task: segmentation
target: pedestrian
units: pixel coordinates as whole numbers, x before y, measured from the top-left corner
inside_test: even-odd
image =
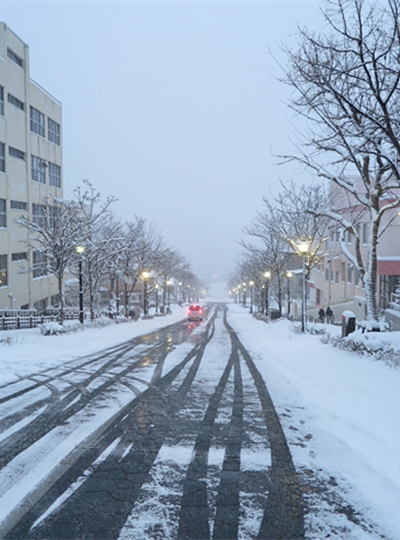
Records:
[[[318,312],[318,320],[320,323],[324,323],[325,317],[325,312],[323,308],[321,307]]]
[[[328,306],[326,310],[326,313],[327,323],[329,323],[333,324],[334,320],[334,315],[332,309]]]

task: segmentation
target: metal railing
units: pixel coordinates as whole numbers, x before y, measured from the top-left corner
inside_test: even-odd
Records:
[[[43,324],[46,322],[58,322],[58,314],[48,315],[40,315],[29,313],[25,315],[20,312],[15,314],[9,312],[6,314],[0,314],[0,330],[13,330],[34,328]],[[79,312],[66,312],[64,315],[64,320],[68,320],[79,319]]]

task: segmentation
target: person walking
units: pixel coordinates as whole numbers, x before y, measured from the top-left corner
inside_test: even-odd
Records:
[[[323,323],[324,323],[325,317],[325,312],[323,308],[321,307],[318,312],[318,322]]]
[[[334,320],[334,315],[332,309],[328,306],[326,310],[326,313],[327,323],[333,324]]]

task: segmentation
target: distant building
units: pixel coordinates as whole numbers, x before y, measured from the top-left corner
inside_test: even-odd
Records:
[[[58,304],[57,281],[53,276],[45,275],[39,267],[41,254],[34,250],[29,250],[24,242],[27,237],[27,230],[15,222],[24,214],[31,220],[41,219],[41,206],[46,195],[63,198],[62,158],[62,104],[30,78],[29,69],[29,47],[11,31],[5,23],[0,23],[0,309],[25,309],[35,307],[40,311],[51,305]],[[32,272],[21,271],[31,266]]]

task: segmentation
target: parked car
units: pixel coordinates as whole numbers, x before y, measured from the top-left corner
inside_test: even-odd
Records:
[[[195,321],[199,320],[202,321],[204,317],[204,310],[201,306],[194,304],[195,305],[191,305],[188,309],[188,321]]]

